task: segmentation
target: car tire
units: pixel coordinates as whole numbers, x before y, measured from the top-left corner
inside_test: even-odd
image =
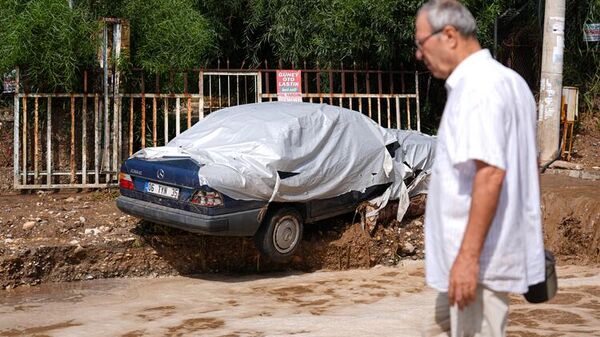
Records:
[[[296,209],[289,207],[285,207],[272,210],[268,212],[255,236],[256,245],[260,252],[269,257],[274,261],[279,263],[288,262],[298,248],[302,239],[303,229],[303,221],[301,215]]]

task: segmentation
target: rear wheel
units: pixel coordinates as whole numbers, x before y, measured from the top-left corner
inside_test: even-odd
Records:
[[[303,228],[302,217],[296,209],[290,207],[286,207],[269,211],[262,224],[255,236],[255,240],[257,247],[263,254],[269,256],[274,262],[285,262],[289,261],[299,246],[302,238]]]

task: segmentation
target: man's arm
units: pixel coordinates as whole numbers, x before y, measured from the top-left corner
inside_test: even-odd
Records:
[[[479,258],[489,229],[496,212],[497,206],[505,175],[505,171],[494,166],[489,165],[476,159],[476,171],[473,183],[471,206],[467,225],[461,246],[450,273],[448,295],[451,306],[457,304],[461,310],[476,299],[476,289],[479,277]]]

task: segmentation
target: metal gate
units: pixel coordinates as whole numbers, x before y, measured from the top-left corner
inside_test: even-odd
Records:
[[[32,94],[17,92],[14,97],[14,189],[99,188],[116,186],[121,162],[137,150],[150,146],[161,146],[213,111],[227,106],[276,100],[275,69],[257,70],[209,70],[198,69],[177,74],[180,84],[169,87],[179,89],[160,92],[159,78],[155,78],[154,89],[147,92],[143,74],[137,82],[139,90],[128,92],[114,83],[110,92],[105,81],[103,92],[87,93],[87,76],[84,80],[84,93],[38,93]],[[303,101],[331,104],[360,111],[385,127],[421,130],[418,91],[418,75],[414,72],[303,69],[302,73]]]

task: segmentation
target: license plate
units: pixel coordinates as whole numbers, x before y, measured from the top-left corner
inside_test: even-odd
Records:
[[[175,199],[178,199],[179,193],[179,188],[172,187],[159,184],[151,182],[146,182],[145,187],[145,192],[162,196]]]

